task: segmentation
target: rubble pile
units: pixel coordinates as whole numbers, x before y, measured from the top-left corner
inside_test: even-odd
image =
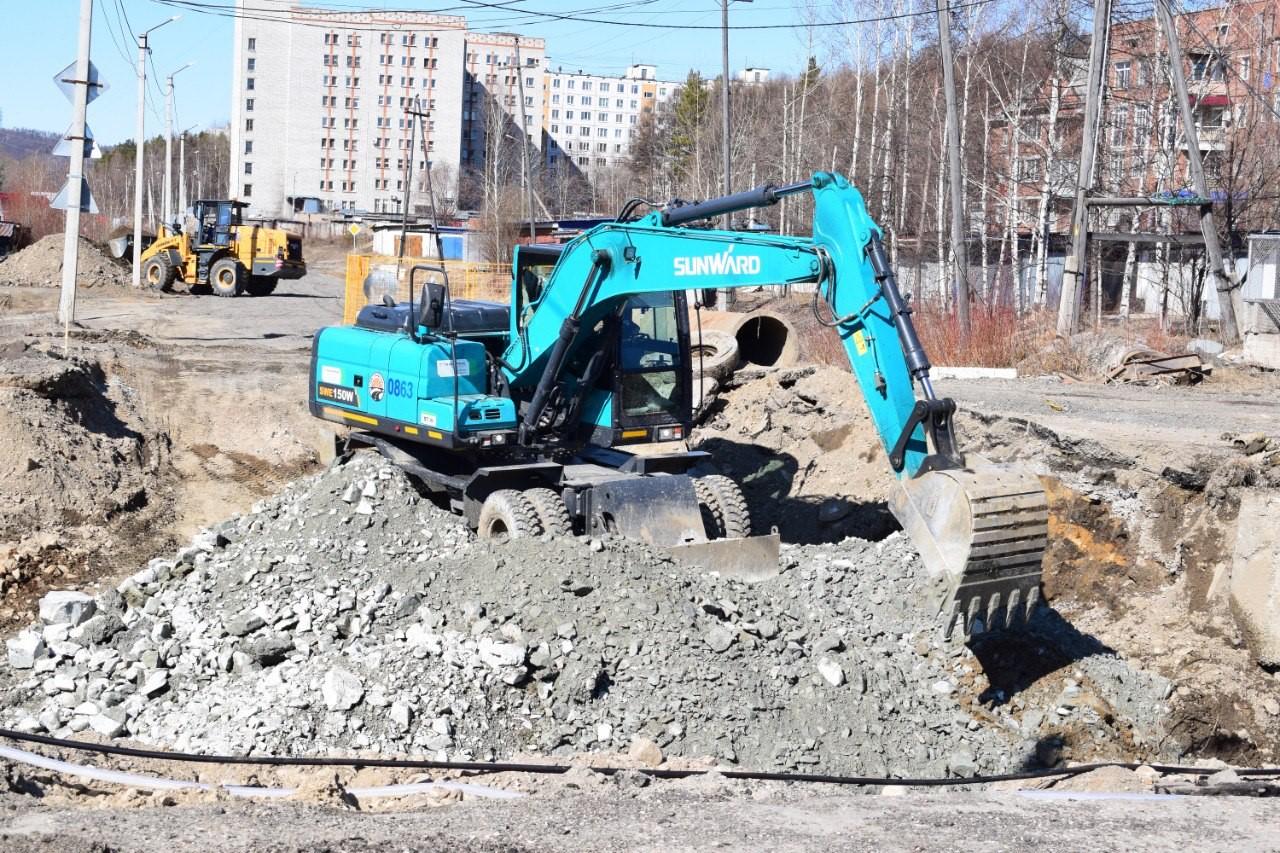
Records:
[[[1103,649],[1058,644],[1061,621],[1046,617],[1032,644],[1071,656],[1060,688],[1009,701],[968,646],[944,642],[922,623],[915,592],[923,586],[917,557],[903,536],[784,548],[780,576],[753,585],[688,569],[646,546],[617,539],[518,540],[502,546],[476,539],[460,520],[419,495],[407,477],[374,455],[360,454],[345,464],[300,481],[95,597],[63,590],[42,600],[39,622],[9,639],[0,682],[5,724],[69,737],[87,731],[198,752],[320,754],[358,750],[474,759],[626,749],[635,744],[749,767],[895,775],[967,774],[1018,769],[1043,757],[1043,743],[1056,737],[1096,743],[1100,756],[1158,755],[1168,681],[1133,670]]]
[[[59,287],[62,282],[62,268],[65,242],[63,234],[53,234],[42,238],[24,249],[0,260],[0,286]],[[80,237],[76,281],[78,287],[123,286],[129,285],[130,275],[127,266],[113,259],[87,238]]]

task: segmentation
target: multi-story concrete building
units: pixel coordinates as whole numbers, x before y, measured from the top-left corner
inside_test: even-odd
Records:
[[[632,65],[621,77],[562,71],[560,67],[545,74],[542,123],[547,136],[546,162],[549,168],[569,164],[588,174],[595,170],[623,165],[630,153],[630,146],[642,117],[653,112],[673,97],[680,84],[657,80],[655,65]]]
[[[496,140],[490,138],[491,133],[509,134],[512,129],[523,125],[528,144],[538,151],[542,148],[541,118],[543,111],[545,56],[545,41],[509,33],[488,34],[468,33],[461,107],[462,111],[461,164],[464,169],[478,171],[483,168],[487,151]],[[490,112],[495,105],[498,111]]]
[[[486,89],[511,121],[520,121],[519,89],[523,83],[529,139],[539,146],[544,46],[539,39],[467,33],[465,17],[384,10],[339,12],[295,5],[293,0],[251,0],[252,13],[236,16],[231,131],[233,169],[229,194],[249,203],[251,215],[280,216],[301,208],[304,199],[318,199],[323,210],[400,211],[408,162],[413,157],[415,193],[423,189],[428,158],[444,192],[453,195],[460,171],[484,165]],[[413,118],[405,113],[416,102],[429,114],[415,144]],[[525,79],[520,81],[514,71],[517,39]]]

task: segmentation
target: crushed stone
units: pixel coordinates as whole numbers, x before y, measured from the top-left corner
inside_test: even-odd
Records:
[[[1074,655],[1075,689],[1031,691],[1020,704],[1001,694],[972,648],[942,641],[920,615],[914,595],[924,586],[918,558],[904,536],[784,547],[779,577],[752,584],[692,570],[641,544],[615,539],[524,540],[498,545],[476,539],[461,520],[422,497],[403,473],[368,453],[299,481],[95,598],[95,614],[81,625],[34,625],[43,643],[26,642],[19,651],[36,659],[28,670],[0,663],[0,702],[7,725],[66,737],[84,730],[197,752],[309,755],[363,751],[483,760],[520,755],[639,751],[647,761],[706,756],[729,765],[875,775],[966,775],[1022,769],[1046,757],[1042,744],[1092,733],[1093,757],[1170,756],[1160,729],[1169,682],[1133,669],[1103,648],[1061,642],[1061,620],[1037,619],[1027,643]],[[372,509],[364,515],[346,497],[358,494]]]

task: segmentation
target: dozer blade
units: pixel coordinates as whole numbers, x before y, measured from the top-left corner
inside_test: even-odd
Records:
[[[669,550],[673,557],[684,564],[699,567],[748,582],[754,582],[777,576],[779,571],[780,536],[775,532],[768,535],[729,539],[721,539],[671,546]]]
[[[1048,535],[1048,507],[1045,492],[1037,477],[1024,469],[995,465],[982,458],[970,456],[970,468],[932,471],[901,482],[890,500],[890,508],[921,554],[940,613],[944,615],[944,634],[950,639],[958,626],[964,638],[981,630],[1012,626],[1030,618],[1039,600],[1042,563]]]

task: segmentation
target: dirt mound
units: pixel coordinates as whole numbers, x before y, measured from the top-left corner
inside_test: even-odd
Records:
[[[65,241],[61,233],[47,236],[18,252],[0,260],[0,286],[60,287]],[[94,243],[82,237],[79,242],[77,287],[126,286],[131,281],[128,267],[113,259]]]
[[[761,532],[776,524],[785,541],[796,543],[835,542],[851,535],[878,540],[897,527],[884,502],[893,481],[885,453],[851,373],[831,366],[810,366],[782,371],[741,371],[725,388],[691,438],[691,446],[713,453],[716,467],[733,477],[744,489]]]
[[[5,597],[0,622],[23,610],[30,594],[37,594],[52,577],[85,577],[85,556],[128,541],[130,519],[146,510],[155,498],[167,451],[167,441],[146,425],[130,398],[130,389],[107,379],[98,362],[65,357],[16,341],[0,346],[0,479],[6,486],[0,493],[0,593]]]

